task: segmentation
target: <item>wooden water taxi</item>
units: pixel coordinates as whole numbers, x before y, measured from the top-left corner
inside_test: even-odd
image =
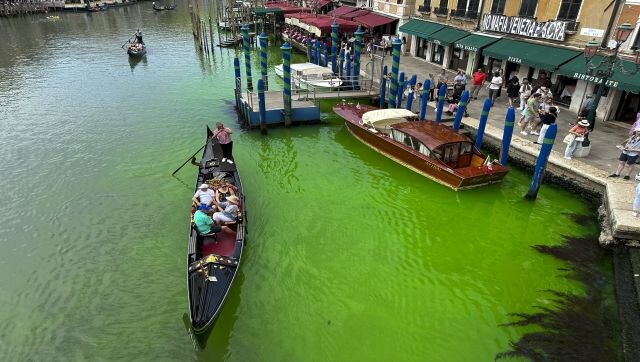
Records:
[[[418,121],[416,114],[406,109],[379,109],[374,107],[349,104],[338,104],[332,110],[343,118],[348,130],[358,139],[375,150],[393,160],[423,175],[432,180],[456,190],[468,189],[502,181],[509,169],[496,161],[492,161],[475,147],[473,142],[466,136],[457,132],[448,126],[430,121]]]
[[[222,181],[235,187],[239,210],[237,221],[225,224],[221,231],[208,235],[200,235],[191,221],[189,231],[187,261],[187,282],[190,320],[192,331],[197,335],[204,335],[214,323],[224,303],[238,270],[245,241],[245,223],[246,215],[242,185],[235,163],[222,162],[222,149],[216,139],[212,137],[212,132],[207,126],[207,136],[196,182],[196,190],[202,183],[207,183],[213,187]]]
[[[310,88],[333,89],[340,87],[343,83],[341,79],[332,72],[331,68],[325,67],[311,63],[296,63],[291,65],[291,81],[293,87],[306,89]],[[278,76],[282,78],[283,76],[283,64],[275,66],[275,71]]]

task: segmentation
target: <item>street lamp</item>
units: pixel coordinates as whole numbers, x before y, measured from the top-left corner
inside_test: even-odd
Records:
[[[624,74],[635,75],[638,71],[638,64],[640,64],[640,54],[635,48],[635,69],[629,70],[624,68],[622,61],[618,58],[619,48],[629,37],[633,31],[633,27],[628,22],[617,27],[614,37],[616,43],[613,52],[600,47],[600,43],[593,40],[585,44],[584,53],[588,75],[597,75],[600,79],[598,89],[588,114],[587,119],[590,124],[589,129],[593,130],[595,122],[596,110],[609,78],[613,76],[615,68]],[[595,55],[599,55],[603,58],[597,64],[593,60]]]

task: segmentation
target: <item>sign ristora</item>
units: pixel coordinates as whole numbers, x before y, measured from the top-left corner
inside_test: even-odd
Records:
[[[490,14],[484,14],[482,19],[481,30],[513,34],[535,38],[541,38],[558,41],[564,41],[565,31],[566,33],[567,22],[561,21],[538,22],[530,18],[514,17]]]
[[[478,50],[478,48],[471,46],[466,45],[458,43],[456,43],[454,44],[455,48],[461,49],[466,51],[477,52]]]
[[[583,80],[590,82],[596,83],[597,84],[601,84],[603,83],[603,79],[599,77],[576,72],[572,75],[574,79]],[[617,88],[620,82],[611,80],[607,80],[605,84],[603,84],[607,87],[613,87]]]

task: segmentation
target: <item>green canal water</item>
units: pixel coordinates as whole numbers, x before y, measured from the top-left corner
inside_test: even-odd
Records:
[[[208,58],[195,50],[186,3],[178,3],[177,11],[156,13],[148,2],[95,14],[59,13],[59,20],[46,20],[44,15],[0,20],[0,173],[3,177],[0,198],[0,357],[4,361],[59,360],[110,360],[349,361],[488,361],[534,327],[501,327],[514,319],[508,313],[531,313],[539,306],[551,306],[551,296],[545,290],[582,294],[585,287],[559,270],[569,264],[534,250],[533,245],[559,245],[566,236],[587,236],[596,233],[595,224],[579,225],[566,214],[594,216],[595,209],[568,192],[544,185],[536,203],[524,201],[530,175],[514,169],[501,185],[456,193],[387,160],[354,139],[330,110],[331,103],[322,103],[324,124],[269,130],[268,135],[240,130],[233,105],[233,50],[218,49]],[[187,166],[174,178],[169,174],[203,143],[205,126],[219,120],[234,129],[234,151],[246,191],[249,235],[242,268],[205,350],[195,351],[182,319],[187,310],[185,271],[188,216],[196,169]],[[139,26],[144,32],[149,54],[138,64],[131,63],[120,46]],[[270,67],[279,63],[278,49],[271,52]],[[601,267],[611,281],[610,260]],[[280,86],[273,74],[272,87]]]

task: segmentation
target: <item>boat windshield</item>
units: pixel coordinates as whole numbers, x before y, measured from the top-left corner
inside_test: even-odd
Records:
[[[427,156],[431,156],[431,150],[416,138],[412,136],[406,134],[396,129],[392,129],[391,135],[394,140],[402,143]]]

